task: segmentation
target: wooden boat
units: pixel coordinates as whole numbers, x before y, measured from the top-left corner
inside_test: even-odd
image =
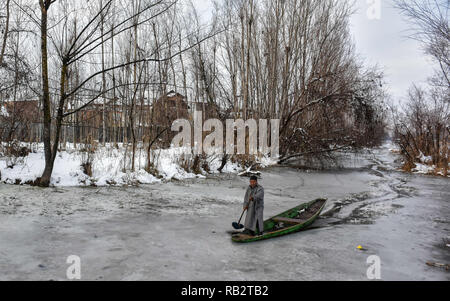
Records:
[[[303,204],[269,219],[264,222],[264,235],[254,236],[246,235],[241,233],[232,235],[232,241],[239,243],[246,243],[264,240],[289,234],[301,231],[312,225],[321,213],[325,206],[327,199],[319,199]]]

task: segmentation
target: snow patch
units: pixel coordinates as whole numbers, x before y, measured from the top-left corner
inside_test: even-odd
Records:
[[[432,174],[436,168],[436,166],[434,165],[427,165],[419,163],[415,163],[416,166],[413,170],[412,168],[412,172],[419,174]]]
[[[421,151],[420,154],[417,158],[420,162],[421,163],[430,165],[428,164],[430,164],[434,161],[433,160],[432,156],[425,156]]]
[[[181,180],[197,178],[206,178],[207,172],[201,166],[199,175],[185,170],[184,165],[190,165],[193,158],[185,148],[175,148],[156,150],[152,152],[151,157],[152,166],[154,175],[149,173],[144,169],[147,165],[147,153],[142,149],[137,149],[135,159],[135,171],[131,172],[131,150],[121,145],[117,148],[108,145],[99,147],[92,155],[79,150],[84,148],[81,144],[76,147],[72,144],[66,144],[64,151],[59,152],[55,161],[54,168],[50,184],[57,187],[94,186],[109,186],[143,184],[151,184],[166,180]],[[6,158],[0,158],[0,181],[9,184],[26,184],[34,181],[42,175],[45,165],[44,149],[42,144],[37,144],[32,147],[32,153],[18,161],[11,169],[7,167]],[[206,164],[210,173],[217,174],[222,162],[222,154],[206,157]],[[221,172],[238,174],[244,170],[238,163],[228,160]],[[263,168],[277,164],[276,160],[266,156],[261,158],[257,161]],[[92,176],[85,175],[82,165],[86,162],[91,162]],[[92,157],[87,161],[87,155]]]
[[[5,106],[0,106],[0,116],[9,117],[9,114]]]
[[[195,178],[204,178],[204,175],[198,175],[188,172],[182,168],[179,164],[179,159],[189,152],[184,148],[171,148],[164,150],[157,150],[155,155],[158,159],[157,162],[157,169],[160,174],[167,180],[177,179],[179,180]]]

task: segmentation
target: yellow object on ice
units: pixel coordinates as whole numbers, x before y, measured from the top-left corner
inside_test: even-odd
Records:
[[[364,249],[363,248],[360,244],[357,248],[360,250]]]

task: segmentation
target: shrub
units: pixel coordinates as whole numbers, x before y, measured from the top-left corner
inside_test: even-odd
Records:
[[[449,138],[450,130],[449,103],[448,96],[438,93],[437,89],[429,93],[416,86],[413,86],[409,92],[409,101],[401,114],[397,113],[395,120],[395,134],[396,142],[399,146],[404,160],[404,170],[409,171],[416,167],[416,163],[426,164],[431,166],[435,166],[437,172],[447,175],[449,159]]]
[[[98,142],[93,140],[91,135],[86,138],[86,139],[85,143],[80,151],[81,157],[81,166],[83,170],[84,173],[89,176],[92,177],[93,173],[93,162],[95,153],[98,148]]]
[[[23,159],[28,156],[31,152],[31,150],[30,149],[26,147],[21,145],[17,140],[14,140],[10,142],[4,148],[3,152],[6,157],[6,163],[7,167],[12,169],[16,165],[21,162],[23,162]]]

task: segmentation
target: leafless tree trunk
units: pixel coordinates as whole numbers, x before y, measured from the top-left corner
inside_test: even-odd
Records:
[[[39,2],[41,10],[41,23],[40,27],[41,31],[41,39],[42,83],[42,99],[44,118],[43,122],[44,128],[43,138],[45,154],[45,168],[42,177],[38,181],[39,186],[49,186],[54,163],[53,159],[51,139],[51,126],[52,122],[51,111],[51,105],[49,85],[48,56],[47,33],[48,10],[54,1],[50,0],[40,0]]]
[[[5,53],[7,42],[9,30],[10,14],[10,0],[7,0],[6,3],[6,15],[5,26],[3,36],[3,40],[2,47],[0,53],[0,66],[2,66],[3,62],[3,58]]]

